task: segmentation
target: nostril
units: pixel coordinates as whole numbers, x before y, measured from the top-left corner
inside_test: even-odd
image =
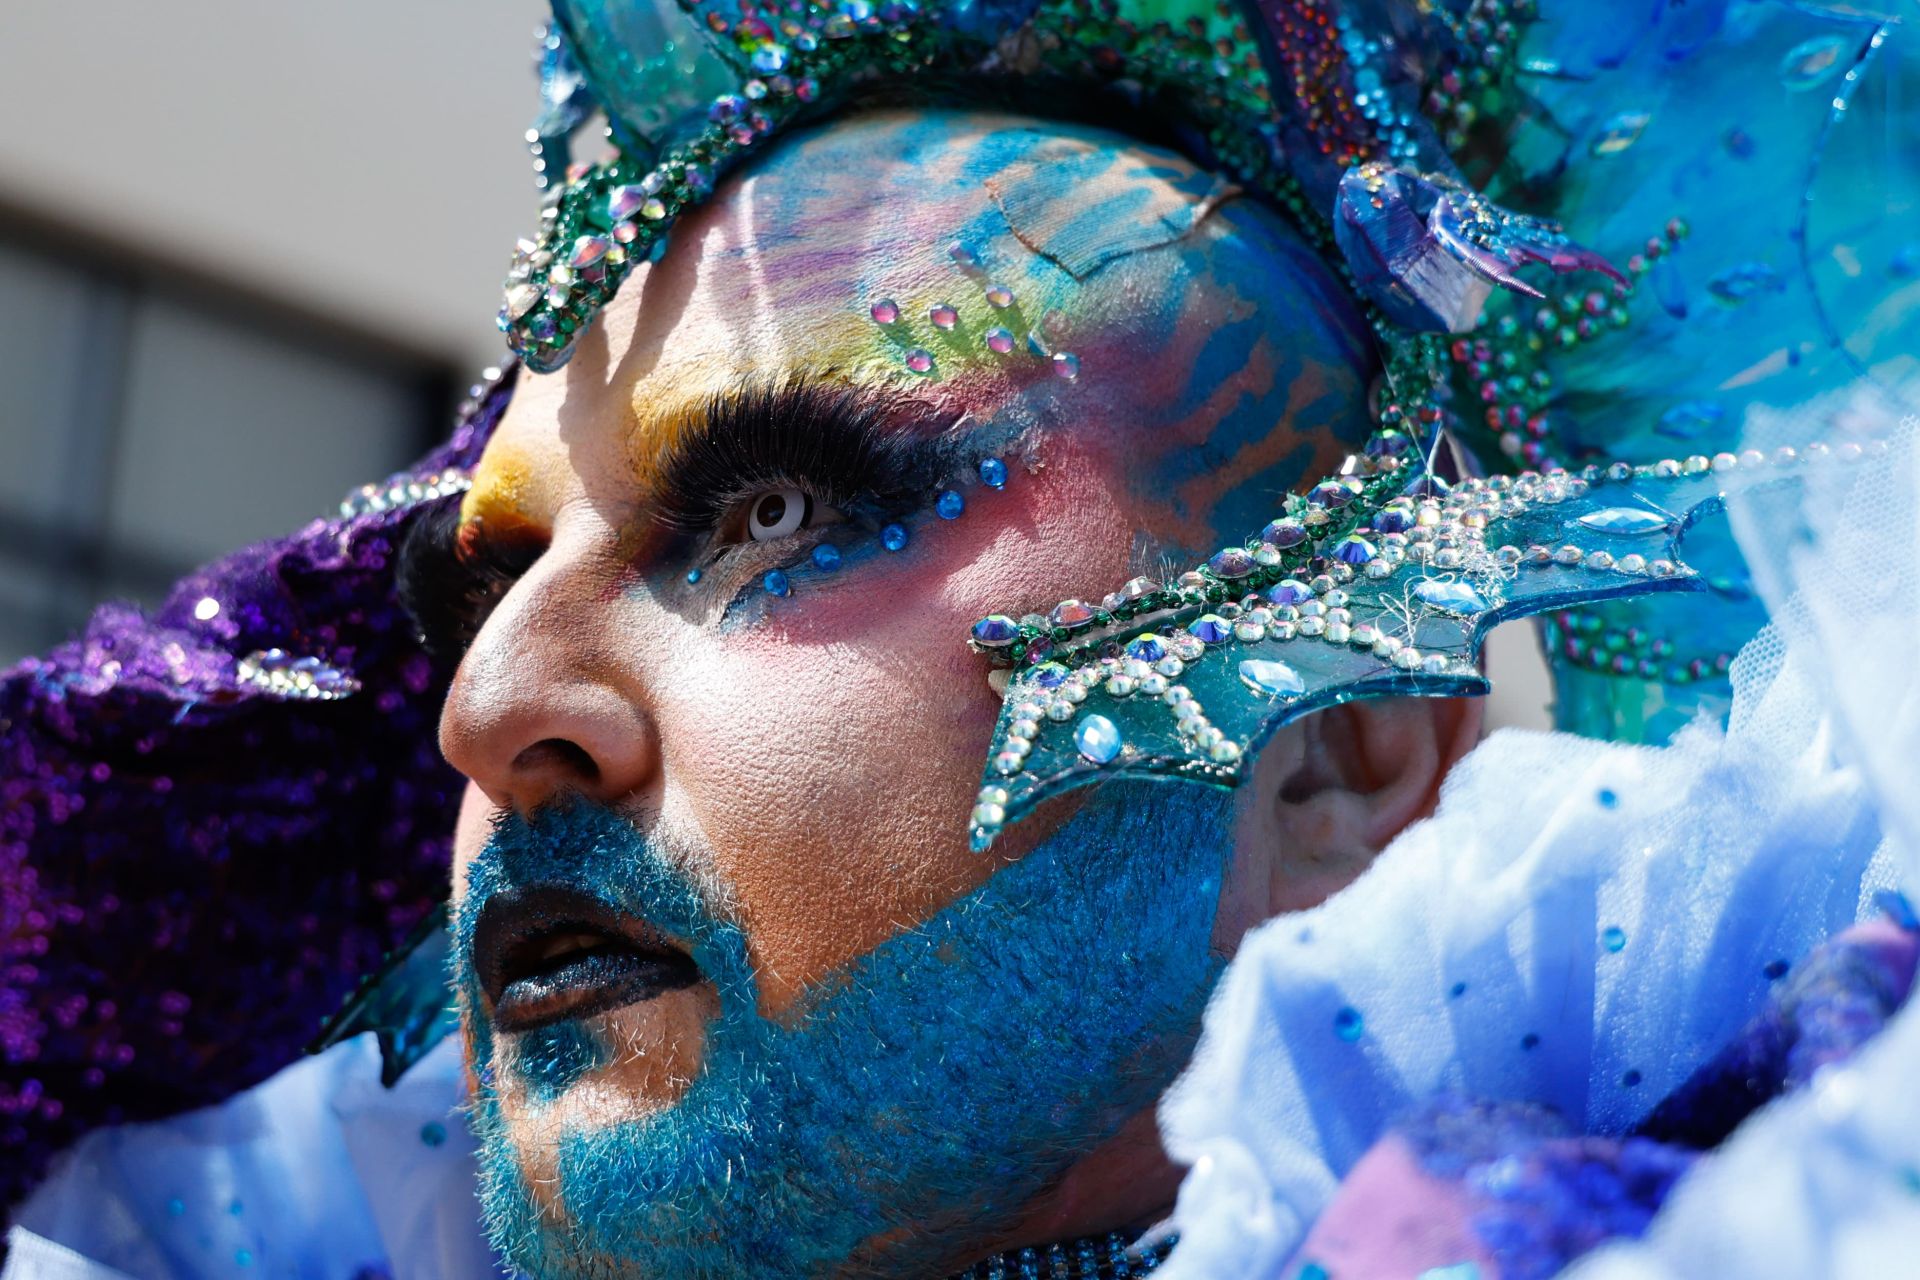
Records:
[[[522,777],[543,773],[560,775],[571,783],[589,785],[599,782],[601,770],[591,754],[575,742],[560,738],[547,738],[524,748],[514,759],[513,772]]]

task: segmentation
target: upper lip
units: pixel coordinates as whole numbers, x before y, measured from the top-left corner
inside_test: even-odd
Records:
[[[482,908],[472,936],[471,960],[497,1026],[503,1031],[523,1031],[567,1019],[603,1012],[700,981],[699,970],[687,952],[641,922],[588,895],[561,886],[497,891]]]

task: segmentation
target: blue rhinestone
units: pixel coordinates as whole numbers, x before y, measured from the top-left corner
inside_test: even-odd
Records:
[[[1280,605],[1298,605],[1313,598],[1313,593],[1308,585],[1296,579],[1285,579],[1271,587],[1267,593],[1267,597],[1272,603]]]
[[[1618,805],[1618,796],[1611,788],[1601,788],[1596,794],[1596,801],[1602,808],[1612,809]]]
[[[1299,696],[1306,691],[1305,681],[1289,664],[1270,660],[1250,659],[1240,662],[1238,672],[1240,679],[1254,690],[1273,696]]]
[[[897,522],[884,527],[881,532],[881,543],[890,552],[899,552],[907,546],[909,539],[908,530]]]
[[[1402,533],[1414,525],[1415,519],[1414,514],[1405,508],[1389,507],[1375,514],[1371,522],[1372,527],[1377,534]]]
[[[997,458],[986,458],[979,465],[979,474],[982,481],[987,487],[996,490],[1003,489],[1008,479],[1008,470],[1005,463]]]
[[[1290,519],[1280,519],[1269,523],[1261,532],[1262,540],[1282,549],[1293,547],[1305,541],[1307,537],[1307,530],[1301,521]]]
[[[1457,999],[1463,996],[1466,992],[1468,988],[1467,984],[1463,981],[1454,983],[1449,990],[1449,994],[1451,998]]]
[[[444,1124],[437,1121],[430,1121],[422,1126],[419,1136],[422,1143],[427,1146],[436,1148],[444,1144],[447,1138],[447,1131]]]
[[[1359,1040],[1364,1033],[1364,1020],[1359,1011],[1350,1006],[1344,1006],[1336,1013],[1333,1020],[1333,1027],[1336,1035],[1342,1040],[1350,1043]]]
[[[1308,501],[1315,505],[1338,508],[1345,505],[1351,501],[1355,495],[1348,487],[1338,482],[1327,482],[1316,486],[1309,492]]]
[[[1776,981],[1783,977],[1789,972],[1790,966],[1785,959],[1775,959],[1767,964],[1763,969],[1763,976],[1770,981]]]
[[[1627,941],[1625,930],[1617,926],[1610,926],[1604,930],[1601,936],[1603,944],[1608,952],[1617,953],[1623,950]]]
[[[1541,1039],[1537,1033],[1529,1032],[1523,1036],[1520,1042],[1521,1050],[1530,1051],[1538,1047]]]
[[[964,497],[955,490],[946,490],[939,494],[935,503],[935,511],[941,518],[949,520],[958,518],[965,509]]]
[[[1447,582],[1427,577],[1416,584],[1413,590],[1415,597],[1427,605],[1450,613],[1467,616],[1486,612],[1491,608],[1490,604],[1473,585],[1463,582]]]
[[[1367,455],[1371,457],[1397,456],[1405,452],[1411,446],[1411,440],[1405,433],[1391,429],[1380,429],[1368,440],[1364,448]]]
[[[1070,675],[1068,668],[1058,663],[1046,662],[1033,667],[1027,678],[1030,682],[1049,689],[1058,688]]]
[[[811,556],[812,562],[816,568],[824,572],[833,572],[841,566],[842,554],[835,545],[823,543],[815,547]]]
[[[1579,516],[1578,521],[1584,527],[1609,534],[1639,536],[1665,532],[1671,526],[1668,518],[1655,512],[1638,508],[1608,507]]]
[[[985,647],[1002,647],[1010,644],[1019,636],[1018,625],[1012,618],[1005,615],[989,615],[975,623],[971,632],[974,642]]]
[[[1638,1069],[1630,1069],[1623,1074],[1621,1081],[1622,1086],[1628,1088],[1635,1088],[1642,1082],[1643,1076]]]
[[[1209,560],[1208,567],[1217,577],[1229,580],[1245,577],[1252,573],[1257,564],[1251,553],[1242,548],[1230,547],[1219,552]]]
[[[688,584],[696,584],[701,580],[702,572],[699,568],[689,569],[686,575],[685,579]]]
[[[782,570],[773,570],[766,574],[763,581],[764,588],[773,595],[779,597],[784,597],[790,594],[791,587],[788,575]]]
[[[1155,635],[1143,635],[1130,642],[1126,649],[1127,657],[1146,662],[1157,662],[1167,655],[1166,645]]]
[[[1371,542],[1357,535],[1350,535],[1336,544],[1332,553],[1335,558],[1350,565],[1364,564],[1375,558],[1377,550]]]
[[[1220,644],[1232,637],[1232,624],[1215,614],[1205,614],[1198,618],[1187,627],[1188,632],[1208,644]]]
[[[1109,763],[1119,755],[1122,745],[1122,737],[1116,725],[1104,715],[1093,714],[1082,717],[1074,732],[1075,745],[1081,755],[1093,763],[1103,765]]]

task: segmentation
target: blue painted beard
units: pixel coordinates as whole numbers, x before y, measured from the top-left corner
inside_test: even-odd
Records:
[[[775,1021],[760,1016],[743,932],[709,909],[692,883],[617,814],[583,804],[504,822],[474,863],[455,927],[454,976],[469,1009],[485,1214],[499,1254],[533,1278],[632,1275],[660,1280],[826,1275],[931,1275],[957,1251],[1001,1228],[1050,1181],[1158,1098],[1186,1061],[1221,963],[1208,946],[1228,850],[1229,797],[1190,785],[1138,784],[1097,794],[1047,842],[923,924],[898,934],[817,986],[804,1007]],[[516,1072],[532,1105],[558,1096],[609,1055],[578,1021],[523,1034],[506,1054],[482,1020],[470,953],[475,916],[499,890],[559,884],[587,893],[682,940],[719,996],[698,1075],[677,1105],[637,1120],[563,1130],[556,1142],[561,1223],[537,1210],[501,1113],[496,1070]]]

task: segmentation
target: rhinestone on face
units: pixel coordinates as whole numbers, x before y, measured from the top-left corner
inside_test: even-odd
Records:
[[[963,496],[955,490],[947,490],[939,493],[934,505],[935,512],[941,518],[947,520],[957,519],[965,511],[965,501]]]
[[[930,322],[937,328],[943,330],[951,330],[956,326],[958,318],[956,309],[949,304],[939,303],[930,307],[928,315]]]
[[[1014,335],[1006,327],[997,326],[987,329],[984,335],[984,341],[989,350],[997,354],[1009,354],[1014,350],[1015,342]]]
[[[992,284],[985,291],[985,297],[990,304],[997,309],[1003,309],[1013,305],[1014,296],[1010,288],[1002,284]]]
[[[884,527],[881,532],[881,543],[888,552],[901,552],[909,543],[909,534],[905,527],[895,522]]]
[[[904,362],[910,371],[920,374],[926,374],[931,372],[934,366],[934,361],[931,353],[922,348],[913,348],[907,352],[904,358]]]
[[[1080,360],[1075,354],[1064,352],[1055,352],[1050,359],[1055,375],[1068,380],[1076,379],[1080,371]]]
[[[978,471],[982,481],[989,489],[1000,490],[1004,488],[1008,478],[1008,470],[1004,462],[997,458],[986,458],[979,463]]]
[[[883,299],[873,304],[870,310],[871,317],[879,325],[890,325],[896,323],[900,317],[900,311],[897,303],[890,299]]]

